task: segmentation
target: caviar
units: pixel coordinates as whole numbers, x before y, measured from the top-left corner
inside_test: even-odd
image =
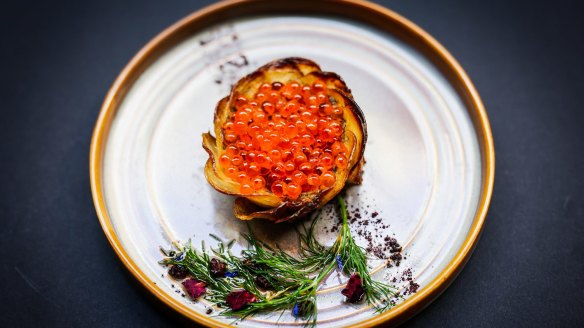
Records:
[[[252,98],[238,96],[235,101],[235,106],[230,117],[222,126],[224,140],[226,147],[219,157],[219,161],[224,172],[228,177],[239,184],[240,194],[248,195],[258,191],[269,190],[278,197],[296,199],[304,192],[311,192],[332,187],[336,181],[335,170],[348,168],[348,151],[342,140],[344,122],[342,117],[343,111],[329,95],[325,83],[318,81],[310,85],[303,85],[295,81],[286,83],[276,82],[262,84]]]

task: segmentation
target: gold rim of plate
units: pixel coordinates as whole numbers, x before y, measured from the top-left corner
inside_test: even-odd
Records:
[[[438,276],[405,301],[388,311],[361,322],[353,327],[394,326],[405,321],[428,305],[446,289],[462,269],[469,258],[479,238],[488,209],[493,190],[495,161],[492,133],[485,109],[478,93],[464,70],[446,49],[425,31],[405,18],[386,8],[366,1],[354,0],[303,0],[289,1],[251,0],[227,0],[206,7],[182,19],[159,34],[137,53],[118,76],[105,97],[93,134],[90,151],[90,173],[92,196],[100,223],[112,247],[125,266],[138,280],[142,285],[164,303],[186,317],[202,324],[212,327],[228,327],[228,326],[188,307],[185,303],[173,298],[151,281],[126,252],[114,230],[111,219],[108,214],[104,197],[102,181],[103,153],[110,127],[119,105],[133,84],[146,68],[170,48],[201,29],[218,22],[251,14],[262,15],[294,13],[335,15],[358,21],[386,32],[414,47],[429,59],[445,76],[460,96],[469,112],[477,137],[481,151],[482,183],[479,205],[472,224],[463,244],[450,262]]]

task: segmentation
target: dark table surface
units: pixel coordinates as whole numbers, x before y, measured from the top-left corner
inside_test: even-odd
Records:
[[[165,27],[212,1],[95,1],[37,1],[3,0],[0,12],[0,100],[2,112],[0,123],[0,256],[0,326],[101,327],[135,326],[153,327],[189,324],[143,290],[126,270],[111,249],[99,225],[91,199],[88,160],[91,133],[104,96],[120,70],[143,45]],[[470,76],[483,98],[493,129],[497,159],[494,194],[482,237],[476,251],[456,281],[428,308],[405,324],[414,327],[479,327],[584,326],[584,124],[584,21],[579,1],[497,1],[397,0],[378,1],[417,23],[436,38],[457,58]]]

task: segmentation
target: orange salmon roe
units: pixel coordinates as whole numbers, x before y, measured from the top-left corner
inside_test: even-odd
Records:
[[[235,110],[223,125],[223,137],[227,146],[219,158],[225,174],[234,181],[239,183],[241,194],[248,195],[260,190],[269,190],[277,196],[296,200],[301,193],[315,191],[332,187],[336,181],[335,173],[337,169],[346,169],[348,165],[348,150],[341,141],[344,123],[342,116],[344,110],[336,106],[334,99],[327,94],[328,90],[324,82],[318,81],[311,85],[303,85],[298,82],[292,81],[285,84],[278,82],[262,84],[251,100],[240,95],[235,102]]]

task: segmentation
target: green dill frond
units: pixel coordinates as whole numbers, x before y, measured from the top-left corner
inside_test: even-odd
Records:
[[[347,212],[344,199],[338,195],[338,203],[340,208],[341,224],[337,238],[331,247],[325,247],[316,240],[315,227],[321,215],[316,215],[310,224],[304,224],[297,228],[299,243],[299,258],[294,257],[279,248],[274,248],[264,242],[257,239],[251,231],[242,235],[249,245],[239,256],[232,254],[231,249],[234,244],[234,239],[226,243],[215,235],[209,235],[217,241],[217,248],[207,250],[203,241],[200,252],[191,246],[190,240],[185,246],[175,245],[178,252],[160,249],[166,258],[160,262],[165,265],[174,265],[179,264],[187,268],[193,278],[205,282],[207,286],[207,292],[203,297],[223,309],[219,315],[233,317],[239,320],[261,313],[280,311],[291,311],[295,317],[304,321],[305,326],[315,326],[317,321],[316,293],[321,283],[338,267],[346,275],[358,273],[362,280],[367,302],[375,307],[378,312],[383,312],[391,307],[390,299],[395,297],[397,289],[384,283],[373,280],[367,267],[366,251],[355,243],[347,221]],[[253,294],[257,300],[238,310],[228,309],[226,302],[227,295],[233,291],[244,289]],[[209,268],[212,256],[226,263],[229,276],[217,278],[211,275]],[[269,284],[270,288],[266,291],[257,285],[258,277]]]

